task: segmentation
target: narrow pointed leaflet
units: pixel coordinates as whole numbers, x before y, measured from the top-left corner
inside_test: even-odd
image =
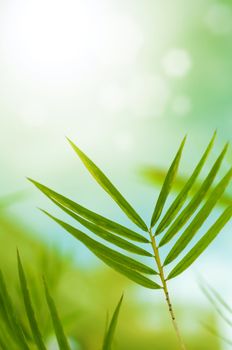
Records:
[[[212,184],[220,168],[222,162],[226,153],[229,144],[226,144],[218,158],[211,169],[209,173],[203,182],[200,188],[191,200],[175,220],[167,231],[162,238],[159,244],[160,247],[169,242],[180,230],[194,213],[197,209],[206,195]]]
[[[144,287],[156,289],[161,287],[156,283],[140,274],[141,273],[152,275],[157,275],[157,272],[148,266],[147,266],[136,260],[122,254],[94,240],[81,231],[66,223],[56,218],[50,214],[45,211],[42,211],[55,221],[67,231],[81,242],[94,254],[98,257],[104,262],[108,265],[132,280],[144,286]]]
[[[23,296],[25,308],[27,316],[33,336],[36,345],[38,350],[46,350],[38,325],[35,315],[34,309],[33,308],[29,291],[27,284],[26,278],[20,258],[19,253],[17,253],[18,259],[18,268],[20,283],[21,288]]]
[[[126,240],[121,238],[97,225],[86,220],[82,218],[68,209],[64,207],[58,203],[56,203],[61,209],[71,216],[82,225],[95,234],[101,238],[123,249],[133,253],[136,254],[144,256],[149,256],[149,257],[153,256],[151,253],[140,247],[135,245],[136,244],[131,243]]]
[[[122,295],[114,312],[108,329],[105,336],[103,344],[102,350],[110,350],[112,349],[112,345],[113,339],[115,332],[118,320],[118,318],[121,306],[123,299],[123,295]]]
[[[68,139],[68,140],[72,147],[83,163],[88,170],[95,179],[99,184],[112,198],[124,212],[132,222],[133,222],[144,231],[147,231],[147,226],[143,220],[122,195],[106,176],[93,162],[93,161],[88,158],[72,141]]]
[[[207,232],[196,244],[186,255],[176,266],[170,273],[168,277],[168,279],[174,278],[175,277],[180,274],[188,268],[205,250],[216,237],[231,218],[232,216],[232,206],[231,206],[226,209],[218,219],[211,227]]]
[[[161,190],[157,201],[155,207],[152,217],[150,226],[153,227],[156,223],[160,217],[162,213],[166,200],[169,194],[178,169],[180,160],[181,159],[182,151],[186,140],[186,136],[182,142],[178,151],[169,169],[165,179]]]
[[[177,196],[176,198],[170,206],[157,228],[156,231],[156,235],[160,234],[166,227],[168,227],[173,220],[176,216],[184,204],[186,200],[190,190],[191,190],[198,176],[204,165],[213,146],[215,140],[216,134],[216,132],[215,132],[202,157],[197,165],[194,170],[192,174],[185,184],[183,188]]]
[[[55,332],[57,340],[60,350],[71,350],[61,322],[59,317],[58,312],[53,299],[48,289],[47,283],[46,282],[44,278],[44,282],[45,294],[50,313],[52,319],[53,325]]]
[[[98,214],[86,208],[64,196],[47,187],[32,179],[28,178],[29,181],[31,182],[43,193],[52,201],[57,205],[57,203],[61,205],[61,209],[67,208],[79,215],[96,224],[97,225],[102,227],[121,236],[126,237],[134,241],[144,243],[149,243],[148,239],[126,227],[113,221]]]
[[[169,253],[165,260],[164,265],[166,265],[173,261],[185,248],[189,243],[208,217],[217,202],[224,192],[230,181],[232,176],[232,167],[215,188],[208,199],[204,205],[194,218],[190,224],[183,233],[177,241]]]

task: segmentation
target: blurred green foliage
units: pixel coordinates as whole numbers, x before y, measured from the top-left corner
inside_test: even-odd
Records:
[[[144,305],[136,298],[129,282],[118,274],[106,268],[101,268],[97,266],[90,271],[81,269],[77,266],[72,256],[63,254],[53,247],[49,248],[33,236],[28,228],[6,209],[2,209],[0,219],[0,265],[5,277],[15,306],[22,319],[27,324],[26,317],[22,302],[18,279],[16,264],[16,246],[20,251],[26,272],[34,306],[36,311],[36,315],[44,337],[48,341],[53,338],[53,330],[44,295],[41,291],[42,275],[45,276],[59,311],[63,325],[68,336],[75,340],[75,344],[79,344],[77,349],[86,350],[96,349],[96,344],[101,344],[104,332],[107,310],[112,310],[121,292],[125,289],[125,296],[115,339],[115,349],[125,350],[130,349],[139,350],[143,349],[148,350],[156,349],[163,350],[171,347],[175,350],[175,336],[169,327],[169,323],[163,316],[166,312],[164,305],[156,305],[153,316],[160,319],[159,328],[155,326],[147,324],[146,316],[150,311],[150,307]],[[196,324],[196,330],[186,332],[185,336],[189,350],[216,350],[220,349],[218,342],[202,328],[200,324]],[[209,323],[215,326],[215,320],[210,312],[206,311],[203,318]],[[191,320],[191,305],[189,314]],[[203,315],[199,307],[199,314]],[[182,313],[180,308],[177,313]],[[194,319],[193,323],[198,321]]]

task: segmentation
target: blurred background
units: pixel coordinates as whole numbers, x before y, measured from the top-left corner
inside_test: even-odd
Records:
[[[32,261],[41,268],[41,253],[53,262],[54,248],[61,264],[68,266],[63,275],[64,282],[59,284],[59,298],[66,301],[67,309],[76,309],[75,329],[80,349],[95,349],[94,345],[104,332],[104,321],[107,309],[112,310],[123,289],[126,295],[116,343],[119,349],[174,349],[175,341],[161,293],[154,293],[134,285],[107,268],[77,242],[40,212],[36,207],[57,211],[25,178],[29,176],[76,200],[85,206],[126,225],[130,225],[120,211],[92,180],[67,143],[65,136],[71,138],[99,165],[146,220],[150,218],[160,185],[159,181],[149,173],[149,169],[167,169],[182,138],[187,133],[188,137],[180,169],[182,175],[190,174],[216,128],[218,135],[212,155],[217,155],[225,142],[231,140],[232,86],[231,70],[232,54],[232,1],[197,0],[189,2],[181,0],[164,1],[98,0],[35,1],[19,0],[1,0],[0,5],[0,168],[0,196],[5,204],[13,193],[14,205],[3,205],[1,211],[1,227],[0,244],[2,252],[8,246],[8,251],[1,255],[1,263],[15,280],[15,247],[19,246],[24,252],[25,260]],[[231,258],[231,224],[229,224],[203,257],[189,271],[170,283],[171,292],[179,314],[180,322],[190,349],[230,349],[227,345],[206,332],[200,321],[208,320],[219,327],[224,336],[230,336],[231,331],[217,319],[198,286],[198,277],[203,277],[221,293],[232,305]],[[223,170],[227,169],[232,159],[230,149]],[[92,344],[87,331],[88,326],[92,334]],[[38,255],[30,252],[35,245]],[[100,320],[96,329],[96,319]]]

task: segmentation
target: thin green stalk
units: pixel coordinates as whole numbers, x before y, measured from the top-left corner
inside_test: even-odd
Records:
[[[170,298],[166,279],[164,273],[163,267],[161,261],[158,247],[156,243],[155,235],[152,234],[152,230],[150,227],[149,231],[150,239],[151,239],[151,243],[154,253],[154,255],[162,285],[162,286],[165,296],[172,322],[180,347],[181,350],[186,350],[186,346],[185,345],[179,329],[178,323],[177,323],[175,315]]]

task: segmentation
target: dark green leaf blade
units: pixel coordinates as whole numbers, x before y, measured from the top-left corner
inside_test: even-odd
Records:
[[[67,231],[80,241],[90,250],[95,254],[99,254],[109,259],[115,260],[116,262],[124,265],[129,268],[133,269],[142,273],[154,275],[158,273],[151,268],[143,264],[112,249],[107,247],[104,245],[91,238],[87,235],[81,231],[74,227],[62,221],[43,210],[42,211],[56,222]]]
[[[199,174],[204,165],[213,146],[215,140],[216,134],[216,132],[215,132],[200,160],[189,179],[187,181],[184,186],[170,206],[160,223],[156,231],[156,235],[160,234],[165,228],[169,226],[178,213],[178,212],[182,207],[185,202],[185,201]]]
[[[84,226],[89,230],[101,238],[123,249],[128,251],[139,255],[152,257],[153,255],[149,252],[140,247],[137,246],[129,242],[128,241],[117,236],[95,224],[88,221],[82,218],[68,209],[64,207],[58,203],[56,203],[61,209],[71,216],[77,221]]]
[[[176,155],[168,171],[161,190],[157,201],[155,207],[152,217],[151,222],[151,227],[153,227],[156,223],[160,217],[162,213],[166,200],[171,190],[172,185],[178,170],[179,164],[186,139],[186,137],[185,137],[182,142]]]
[[[231,218],[232,214],[232,206],[230,206],[223,212],[217,220],[205,234],[196,244],[186,255],[176,266],[170,273],[168,277],[168,279],[174,278],[188,268],[206,249],[210,244],[217,236],[223,228],[228,222]]]
[[[132,222],[133,222],[144,231],[147,231],[148,229],[144,221],[143,220],[127,201],[117,189],[105,175],[87,156],[87,155],[82,152],[72,141],[68,139],[68,140],[75,152],[83,163],[87,169],[99,184],[112,198],[124,212]]]
[[[227,150],[228,146],[228,144],[226,144],[226,145],[211,169],[208,175],[202,184],[200,188],[189,203],[175,220],[162,238],[159,244],[159,248],[160,247],[169,242],[176,234],[185,224],[191,216],[192,216],[199,206],[207,193],[213,182],[220,168],[222,162]]]
[[[31,329],[35,343],[38,349],[39,350],[46,350],[38,325],[33,308],[29,291],[27,284],[26,278],[20,258],[19,253],[17,253],[18,259],[18,270],[20,282],[20,284],[23,296],[25,308],[28,319]]]
[[[169,253],[165,260],[164,265],[166,265],[173,261],[185,248],[208,217],[217,202],[225,190],[232,177],[232,167],[215,188],[208,199],[204,205],[177,241]]]
[[[134,270],[121,263],[114,259],[108,258],[95,251],[92,251],[95,255],[107,265],[119,273],[125,276],[129,279],[138,284],[146,288],[153,289],[161,289],[162,287],[155,282],[151,280]]]
[[[123,299],[123,295],[122,295],[113,314],[110,324],[104,339],[102,350],[111,350],[112,346],[112,343],[116,328],[118,320],[118,318],[121,306]]]
[[[28,180],[31,182],[42,192],[51,200],[56,204],[59,203],[64,207],[69,209],[75,213],[100,226],[108,230],[117,234],[128,238],[135,241],[143,243],[149,243],[149,240],[141,235],[123,226],[92,211],[84,207],[62,195],[45,186],[41,184],[36,181],[29,178]]]
[[[60,320],[56,306],[52,297],[48,289],[45,279],[44,278],[44,282],[45,294],[50,313],[52,319],[53,325],[55,332],[57,340],[60,350],[71,350],[63,328],[62,324]]]
[[[15,312],[13,304],[10,296],[8,292],[4,278],[1,269],[0,272],[0,302],[1,308],[0,306],[0,311],[3,315],[3,319],[5,324],[13,333],[14,337],[13,337],[16,342],[17,340],[18,345],[20,344],[22,350],[29,350],[29,348],[27,344],[19,321]]]

